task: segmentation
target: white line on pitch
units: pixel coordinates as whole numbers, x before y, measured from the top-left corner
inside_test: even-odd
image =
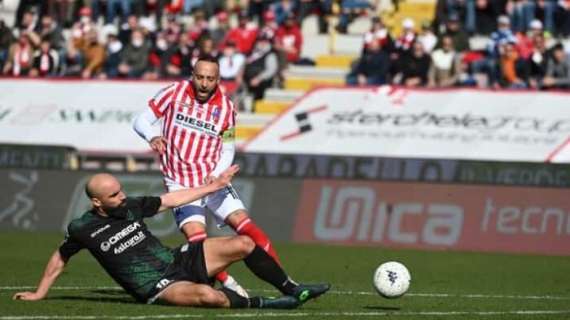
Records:
[[[60,319],[69,320],[74,319],[81,320],[104,319],[131,320],[158,319],[180,319],[209,318],[213,317],[220,318],[258,318],[281,317],[329,317],[333,316],[352,317],[402,316],[414,317],[421,316],[489,316],[512,315],[526,315],[530,316],[537,315],[563,315],[570,314],[570,310],[515,310],[511,311],[451,311],[447,312],[429,311],[407,312],[374,312],[276,312],[257,312],[253,313],[249,312],[239,313],[224,313],[204,315],[182,314],[153,315],[135,316],[116,316],[112,315],[82,316],[65,316],[61,315],[51,316],[0,316],[0,320],[45,320]]]
[[[413,297],[440,298],[456,298],[479,299],[502,299],[535,300],[570,300],[570,297],[545,295],[507,295],[485,294],[458,294],[436,293],[407,293],[406,296]],[[70,291],[75,290],[124,290],[117,286],[53,286],[50,290]],[[328,293],[330,294],[345,295],[367,295],[376,296],[377,293],[370,291],[353,291],[333,290]],[[31,286],[0,286],[0,291],[17,290],[33,290],[37,287]],[[248,289],[254,292],[261,292],[276,293],[276,291],[264,289],[259,290],[253,289]]]

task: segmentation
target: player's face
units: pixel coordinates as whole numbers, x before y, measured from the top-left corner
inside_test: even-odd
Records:
[[[195,66],[192,79],[192,84],[198,101],[202,102],[206,102],[214,91],[219,81],[219,72],[218,65],[214,63],[206,61],[198,61]]]
[[[120,183],[116,180],[110,182],[108,186],[106,186],[105,191],[99,198],[101,203],[101,207],[103,210],[110,209],[115,209],[121,207],[125,205],[126,196],[124,192],[122,191],[122,187]]]

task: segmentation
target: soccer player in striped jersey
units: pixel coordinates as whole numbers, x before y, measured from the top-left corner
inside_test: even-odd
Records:
[[[158,92],[149,102],[149,108],[137,117],[134,124],[134,130],[149,143],[152,149],[160,155],[160,166],[168,192],[200,186],[208,182],[206,177],[216,177],[232,164],[235,152],[235,123],[236,111],[232,102],[219,88],[219,66],[216,59],[209,57],[200,57],[195,64],[193,74],[190,80],[185,80],[169,85]],[[175,221],[190,243],[202,241],[206,238],[206,208],[210,209],[219,225],[228,224],[240,235],[247,235],[260,247],[279,263],[278,257],[267,235],[252,221],[244,205],[233,188],[229,187],[186,205],[174,209]],[[248,295],[235,280],[224,271],[216,277],[223,285],[243,295]],[[153,125],[163,118],[160,134],[156,134]]]

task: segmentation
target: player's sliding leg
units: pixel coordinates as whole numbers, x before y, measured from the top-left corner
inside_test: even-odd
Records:
[[[216,308],[260,308],[283,309],[290,309],[298,307],[300,304],[294,297],[288,296],[277,298],[256,297],[248,298],[243,297],[231,290],[224,288],[217,290],[207,285],[194,283],[186,281],[179,281],[170,285],[161,292],[158,299],[169,304],[180,306],[205,307]]]
[[[280,265],[281,264],[278,256],[269,238],[262,229],[257,226],[249,217],[245,210],[238,210],[230,215],[227,219],[227,223],[235,230],[237,234],[241,235],[245,235],[249,237],[254,241],[256,245],[263,249],[268,254]]]
[[[179,221],[178,217],[181,216],[180,220],[182,224],[180,228],[186,237],[189,243],[196,243],[204,241],[207,237],[205,229],[205,224],[201,222],[198,218],[188,220],[189,214],[192,211],[190,205],[185,207],[177,208],[175,210],[175,215],[177,218],[177,222]],[[222,286],[233,290],[243,297],[248,297],[248,292],[226,271],[224,270],[215,275],[216,280],[220,282]],[[181,218],[186,216],[187,218]]]
[[[244,236],[229,238],[210,238],[204,242],[204,248],[206,263],[209,272],[215,272],[219,270],[224,270],[232,262],[243,260],[247,266],[256,276],[272,285],[285,295],[292,296],[301,304],[311,299],[316,298],[330,289],[330,284],[316,284],[312,285],[304,284],[299,284],[292,280],[275,260],[265,251],[254,243],[251,238]]]

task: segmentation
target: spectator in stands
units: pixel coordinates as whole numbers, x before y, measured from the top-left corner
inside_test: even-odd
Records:
[[[138,17],[134,15],[130,15],[125,23],[120,24],[120,28],[118,36],[119,39],[123,44],[124,45],[128,44],[131,38],[131,33],[135,30],[140,28],[139,21]]]
[[[338,24],[335,29],[340,33],[347,33],[348,27],[351,22],[354,18],[372,7],[371,1],[367,0],[340,0],[340,12]]]
[[[552,34],[556,33],[554,20],[555,10],[556,10],[558,1],[556,0],[537,0],[533,1],[528,1],[527,5],[528,15],[528,22],[536,18],[544,22],[544,29],[548,32]]]
[[[421,31],[417,37],[417,41],[421,42],[424,48],[424,49],[428,54],[432,52],[435,47],[437,43],[437,38],[432,30],[431,25],[429,21],[424,21],[421,27]]]
[[[121,53],[123,48],[123,44],[119,39],[116,32],[110,32],[107,34],[106,53],[106,57],[103,68],[102,78],[114,78],[118,76],[118,67],[120,63],[121,59]]]
[[[441,37],[440,48],[436,49],[431,55],[432,62],[430,66],[429,73],[428,86],[433,87],[451,87],[458,84],[461,71],[461,67],[460,56],[455,49],[452,37],[448,35]]]
[[[542,34],[533,36],[533,50],[528,59],[528,82],[530,87],[534,89],[540,89],[542,81],[546,74],[547,63],[551,58],[549,53],[546,48],[544,36]]]
[[[202,7],[204,3],[204,0],[184,0],[182,1],[183,13],[186,14],[190,14],[196,10],[200,10]]]
[[[431,62],[431,58],[425,51],[422,44],[416,41],[412,46],[411,52],[404,57],[400,68],[401,74],[401,83],[407,87],[415,87],[426,86],[428,82],[428,74]]]
[[[271,86],[274,78],[278,73],[278,58],[272,47],[271,40],[265,37],[260,37],[256,42],[255,47],[251,54],[247,59],[243,74],[238,80],[238,84],[243,84],[253,96],[254,100],[258,100],[263,99],[266,89]]]
[[[34,55],[33,66],[30,72],[30,76],[39,77],[53,76],[57,75],[59,68],[59,56],[58,52],[51,47],[51,39],[45,38],[41,41],[39,50],[36,51]]]
[[[347,84],[352,85],[382,85],[389,82],[389,73],[391,61],[388,52],[382,48],[382,41],[374,41],[370,42],[360,58],[355,64],[352,71],[347,77]]]
[[[257,25],[262,25],[263,21],[262,20],[263,13],[266,12],[273,1],[261,0],[249,0],[247,11],[247,15],[253,20],[251,21],[255,21],[259,24]]]
[[[107,0],[106,7],[106,12],[105,23],[107,24],[114,23],[118,12],[120,12],[120,23],[124,22],[131,13],[131,9],[133,4],[133,0]]]
[[[34,48],[31,43],[29,34],[26,32],[22,32],[19,37],[17,42],[13,43],[10,47],[5,65],[4,64],[3,74],[7,75],[16,76],[24,76],[28,75],[33,65],[33,60]]]
[[[332,1],[328,0],[300,0],[298,3],[298,23],[301,27],[304,19],[313,12],[317,12],[317,16],[318,30],[319,34],[324,34],[328,32],[328,28],[327,15],[331,14],[332,8]]]
[[[536,19],[531,21],[529,25],[528,32],[520,32],[516,33],[516,48],[519,55],[521,59],[529,59],[530,55],[532,54],[533,50],[534,41],[533,40],[535,37],[543,34],[543,24],[538,20]]]
[[[47,15],[52,16],[61,26],[65,28],[69,28],[73,24],[74,20],[74,12],[76,12],[79,1],[69,0],[52,0],[50,1],[44,1],[48,5],[47,11]]]
[[[570,36],[570,0],[561,0],[558,2],[558,6],[556,14],[556,29],[561,36],[565,38]]]
[[[148,60],[150,52],[150,43],[145,38],[144,34],[141,30],[137,29],[132,31],[130,43],[123,49],[121,56],[121,61],[118,67],[119,75],[125,77],[134,78],[138,78],[142,76],[148,65]]]
[[[0,19],[0,70],[3,70],[5,64],[7,60],[10,47],[15,40],[12,30],[7,26],[4,21]]]
[[[264,23],[262,27],[259,32],[259,37],[264,37],[268,38],[272,40],[274,39],[278,29],[279,29],[279,26],[276,21],[275,13],[271,10],[267,10],[263,15],[264,19]]]
[[[223,41],[230,29],[229,18],[229,14],[225,11],[220,11],[216,16],[217,23],[217,27],[209,29],[209,34],[212,39],[217,46],[223,46]]]
[[[552,58],[547,63],[546,75],[542,81],[542,85],[544,88],[565,89],[570,88],[570,60],[566,54],[563,46],[561,43],[557,43],[552,49]]]
[[[501,44],[500,55],[500,60],[499,58],[501,77],[500,81],[503,88],[514,89],[521,89],[526,87],[523,70],[525,61],[520,58],[515,46],[515,42],[506,40]]]
[[[105,59],[105,50],[104,46],[99,43],[97,30],[91,28],[84,37],[75,40],[75,45],[81,53],[83,57],[84,67],[81,74],[82,78],[90,78],[98,75],[103,70],[103,66]]]
[[[223,49],[223,52],[219,59],[220,72],[220,76],[221,80],[228,81],[232,81],[236,80],[245,64],[246,59],[244,55],[237,51],[235,43],[229,41]]]
[[[289,15],[277,31],[274,41],[276,51],[279,53],[281,62],[280,64],[285,66],[290,63],[294,64],[299,62],[303,43],[303,37],[300,29],[297,24],[297,21],[294,15]]]
[[[162,31],[157,34],[154,42],[151,48],[149,56],[149,62],[146,70],[143,76],[143,79],[148,80],[155,80],[162,76],[166,77],[165,69],[169,59],[174,53],[177,34],[170,32],[171,37],[174,37],[175,39],[174,43],[168,41],[168,31]]]
[[[453,46],[459,53],[464,52],[470,50],[469,36],[462,28],[460,22],[459,16],[456,14],[452,14],[447,18],[445,30],[443,34],[450,36],[453,40]]]
[[[414,29],[415,25],[414,21],[410,18],[405,18],[402,22],[402,32],[400,36],[396,39],[395,44],[395,49],[399,52],[399,56],[405,55],[412,47],[417,37],[416,33]]]
[[[83,58],[81,53],[77,47],[75,46],[73,41],[67,41],[65,53],[62,63],[62,70],[61,75],[68,77],[80,77],[83,69]]]
[[[501,45],[505,43],[516,43],[516,39],[510,28],[510,20],[506,15],[502,15],[497,18],[498,29],[491,34],[491,40],[487,46],[486,50],[486,54],[483,59],[473,62],[472,67],[474,73],[482,73],[486,75],[486,80],[488,85],[497,89],[499,86],[498,82],[501,72],[499,66],[499,60],[501,53]]]
[[[194,42],[190,38],[187,33],[182,33],[180,36],[176,56],[178,57],[171,60],[167,68],[168,72],[173,76],[178,74],[178,76],[188,78],[191,74],[193,69],[192,66],[192,59],[194,47]]]
[[[62,30],[58,24],[52,17],[53,16],[45,15],[41,18],[41,22],[40,24],[38,33],[41,38],[45,40],[46,39],[50,41],[50,45],[52,49],[60,50],[64,47],[65,43],[65,39],[64,39]]]
[[[465,25],[466,29],[469,33],[476,34],[488,35],[497,28],[496,20],[501,11],[501,5],[504,6],[504,2],[499,0],[489,1],[491,0],[471,0],[466,2],[466,20]]]
[[[508,0],[505,7],[506,14],[509,16],[512,24],[512,30],[516,33],[520,32],[525,34],[534,14],[530,12],[531,8],[528,3],[533,1],[525,0]]]
[[[278,25],[282,25],[285,21],[290,15],[294,15],[297,11],[297,6],[295,1],[291,0],[279,0],[271,6],[271,11],[274,13],[276,21]]]
[[[379,16],[374,16],[371,20],[371,27],[364,35],[364,51],[369,47],[371,43],[375,42],[379,42],[382,49],[386,52],[392,52],[394,45],[393,40],[388,30],[382,21]]]
[[[200,10],[196,10],[193,15],[194,20],[192,24],[188,27],[187,31],[193,41],[196,41],[203,36],[208,35],[208,29],[209,27],[208,22],[206,19],[204,11]],[[179,33],[179,30],[171,30],[169,31]]]
[[[258,30],[255,26],[250,23],[248,16],[244,12],[240,12],[238,19],[238,26],[230,30],[227,35],[224,43],[228,41],[232,41],[236,44],[238,49],[242,54],[247,55],[250,53],[255,43],[256,37],[257,39]]]

